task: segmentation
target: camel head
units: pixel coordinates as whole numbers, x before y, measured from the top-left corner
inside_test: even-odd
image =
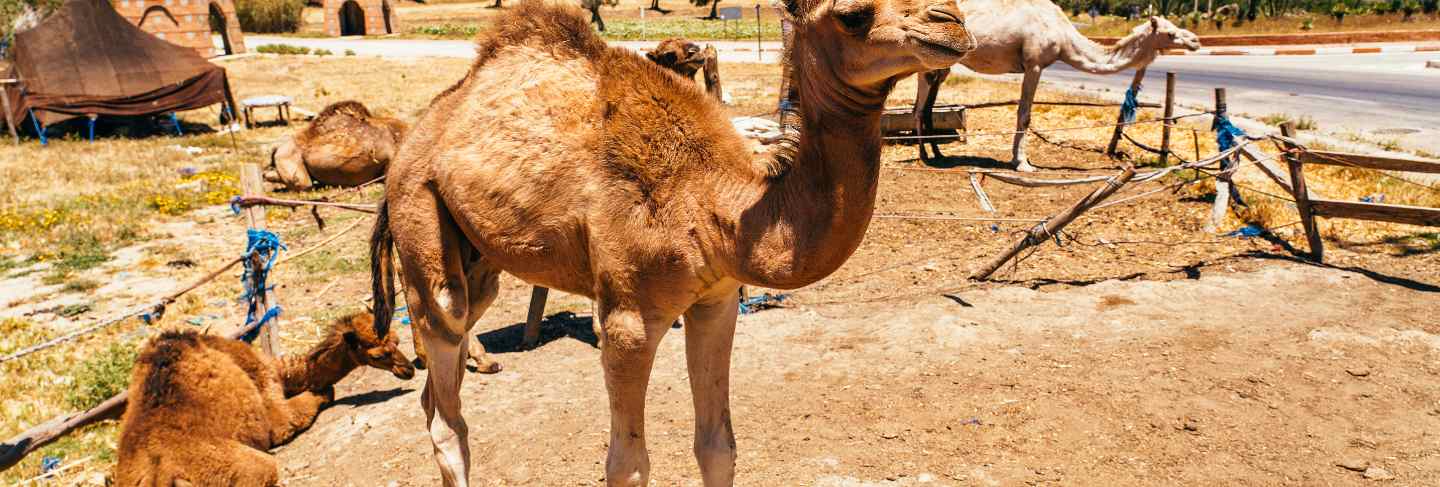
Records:
[[[660,66],[678,73],[684,77],[691,78],[701,69],[704,63],[704,55],[699,45],[682,38],[669,38],[660,42],[654,50],[646,53],[646,57]]]
[[[358,364],[389,371],[398,378],[408,380],[414,376],[415,370],[412,363],[398,347],[398,340],[394,331],[390,331],[382,338],[376,335],[372,316],[368,313],[355,313],[339,319],[334,325],[333,333],[339,333],[352,360]]]
[[[1145,30],[1144,34],[1149,35],[1155,50],[1183,49],[1194,51],[1200,49],[1201,44],[1198,36],[1190,31],[1180,28],[1164,18],[1157,16],[1152,16],[1147,24],[1137,27],[1136,31]]]
[[[954,0],[784,0],[789,19],[794,27],[794,48],[799,56],[792,61],[799,63],[817,61],[829,65],[824,71],[839,77],[842,82],[856,88],[871,89],[886,87],[900,78],[921,72],[953,66],[975,46],[975,40],[966,28],[963,15],[958,9]]]

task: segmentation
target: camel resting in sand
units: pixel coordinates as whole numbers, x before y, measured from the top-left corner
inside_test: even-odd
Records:
[[[354,101],[342,101],[330,105],[323,109],[308,126],[283,142],[273,150],[271,155],[273,170],[266,173],[266,180],[284,184],[289,191],[308,190],[316,184],[339,186],[355,186],[375,179],[383,175],[389,162],[394,155],[407,129],[405,124],[398,120],[374,115],[361,103]]]
[[[114,478],[117,486],[279,486],[278,464],[266,451],[291,440],[311,425],[322,407],[333,400],[333,385],[361,365],[390,370],[397,378],[410,379],[415,370],[399,348],[393,332],[378,338],[369,314],[355,314],[335,321],[325,338],[304,355],[273,358],[261,355],[245,342],[188,331],[167,331],[144,346],[132,371],[127,408],[124,413]]]
[[[1153,17],[1112,46],[1102,46],[1081,35],[1059,7],[1048,0],[966,0],[958,4],[978,45],[959,62],[974,71],[985,74],[1024,73],[1012,150],[1012,165],[1019,171],[1034,171],[1025,152],[1024,140],[1030,123],[1032,106],[1042,70],[1057,61],[1061,61],[1081,71],[1094,74],[1112,74],[1131,68],[1142,69],[1150,64],[1162,50],[1182,48],[1196,50],[1200,48],[1199,38],[1191,32],[1178,27],[1161,17]],[[919,76],[915,110],[918,136],[931,134],[930,115],[940,86],[950,72],[949,68],[924,73]],[[921,160],[929,160],[924,140],[920,145]],[[941,157],[937,143],[930,142],[936,158]]]

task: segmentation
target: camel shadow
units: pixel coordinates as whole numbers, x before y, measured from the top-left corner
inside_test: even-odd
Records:
[[[398,397],[406,395],[414,391],[414,389],[399,387],[386,390],[376,390],[344,397],[336,400],[329,406],[332,407],[342,405],[346,405],[356,408],[382,403]]]
[[[950,169],[964,167],[980,169],[1009,170],[1014,169],[1009,161],[1002,161],[994,158],[975,156],[957,156],[947,155],[939,158],[932,158],[928,161],[921,161],[917,158],[910,161],[920,162],[924,167],[943,169]],[[1073,166],[1055,166],[1036,163],[1032,159],[1031,164],[1041,171],[1088,171],[1096,168]]]
[[[540,339],[534,347],[526,348],[523,343],[524,323],[517,323],[481,334],[477,337],[488,353],[493,354],[519,352],[541,347],[554,341],[564,338],[570,338],[587,344],[594,348],[598,348],[598,338],[595,334],[592,325],[594,319],[590,316],[580,316],[568,311],[563,311],[545,317],[540,326]]]

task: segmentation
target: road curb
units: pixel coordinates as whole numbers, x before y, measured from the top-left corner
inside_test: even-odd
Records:
[[[1276,47],[1272,48],[1215,49],[1201,49],[1197,51],[1173,50],[1166,50],[1163,55],[1199,56],[1276,56],[1313,55],[1338,55],[1394,53],[1440,52],[1440,45],[1400,45],[1396,46],[1331,47],[1297,48]]]

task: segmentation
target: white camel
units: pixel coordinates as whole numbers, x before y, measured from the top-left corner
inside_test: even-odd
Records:
[[[1024,73],[1013,146],[1012,166],[1019,171],[1034,171],[1027,158],[1024,143],[1035,93],[1043,70],[1056,61],[1062,61],[1079,70],[1095,74],[1112,74],[1131,68],[1142,69],[1151,64],[1161,50],[1183,48],[1194,51],[1200,48],[1199,37],[1160,17],[1151,17],[1149,21],[1132,29],[1130,34],[1109,47],[1097,44],[1079,33],[1060,8],[1048,0],[965,0],[959,2],[959,8],[965,16],[968,28],[975,36],[977,47],[961,60],[961,64],[978,73],[989,74]],[[940,86],[951,70],[943,69],[919,74],[915,111],[918,136],[931,133],[930,115]],[[929,160],[923,141],[920,146],[921,160]],[[930,142],[936,157],[941,157],[937,143]]]

